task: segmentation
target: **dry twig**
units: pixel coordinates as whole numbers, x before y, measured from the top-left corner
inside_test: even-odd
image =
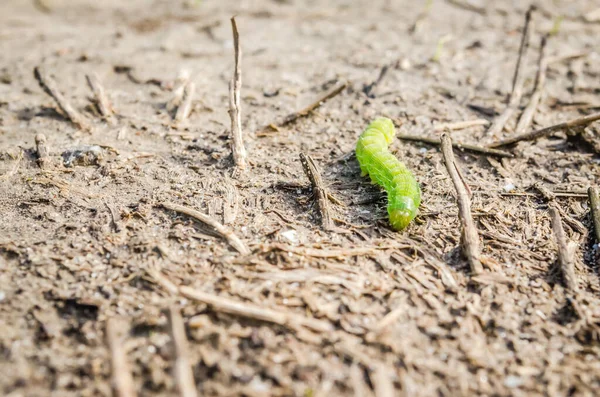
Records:
[[[320,320],[285,311],[279,311],[262,307],[252,303],[240,302],[230,298],[218,296],[201,291],[188,287],[183,286],[179,288],[180,293],[187,298],[204,303],[212,307],[216,311],[253,319],[263,321],[269,322],[295,329],[299,326],[306,327],[319,332],[330,332],[334,329],[331,324],[325,321]],[[192,320],[189,326],[194,327]]]
[[[537,75],[536,76],[535,87],[528,104],[522,114],[518,122],[515,132],[517,134],[521,134],[528,130],[531,125],[534,116],[541,99],[545,82],[547,66],[546,55],[547,36],[543,36],[541,41]]]
[[[454,148],[467,151],[474,153],[478,153],[487,155],[491,156],[502,157],[515,157],[512,153],[500,150],[494,149],[473,145],[453,142],[452,145]],[[433,138],[429,138],[418,136],[399,134],[398,133],[397,138],[404,140],[419,142],[439,146],[441,143],[439,139]]]
[[[316,198],[321,218],[323,228],[328,231],[332,231],[337,229],[332,220],[331,216],[327,191],[324,186],[319,169],[314,162],[311,156],[300,153],[300,160],[305,173],[307,176],[312,186],[313,194]]]
[[[106,338],[111,356],[112,378],[112,384],[115,396],[122,397],[134,397],[136,394],[133,381],[126,356],[126,352],[122,342],[122,336],[119,335],[117,320],[114,318],[108,318],[106,325]]]
[[[471,214],[471,204],[469,194],[469,189],[461,176],[455,163],[451,140],[448,135],[443,134],[441,138],[441,146],[444,159],[447,170],[451,178],[457,193],[457,198],[461,227],[462,247],[471,268],[471,271],[476,275],[483,272],[480,256],[479,238],[477,230]]]
[[[101,115],[108,119],[113,115],[113,109],[110,102],[105,93],[104,87],[103,87],[97,74],[93,73],[85,76],[89,87],[94,95],[97,108]]]
[[[193,98],[195,91],[195,82],[188,82],[185,86],[183,92],[181,102],[177,109],[174,120],[176,123],[180,123],[187,119],[191,111]]]
[[[241,103],[240,94],[242,81],[241,72],[241,50],[239,40],[239,34],[236,23],[235,18],[232,16],[231,21],[234,43],[235,57],[235,67],[233,76],[229,86],[229,91],[230,107],[229,112],[231,119],[232,151],[235,165],[240,170],[246,169],[246,150],[244,146],[242,133],[241,120]]]
[[[348,84],[347,82],[343,82],[343,83],[335,87],[331,90],[319,98],[314,102],[303,109],[290,114],[283,118],[282,121],[269,124],[262,129],[262,131],[269,129],[277,130],[277,129],[293,122],[300,118],[308,116],[310,113],[322,105],[328,100],[336,96],[342,92],[346,88]]]
[[[167,102],[166,106],[167,112],[173,112],[180,104],[182,100],[184,93],[185,88],[190,79],[190,72],[186,69],[181,69],[178,74],[174,83],[173,94],[172,98]]]
[[[251,253],[244,243],[230,229],[208,216],[200,212],[190,208],[170,202],[162,202],[161,204],[164,208],[181,213],[185,215],[189,216],[210,227],[221,237],[228,241],[229,244],[240,253],[244,255]]]
[[[289,245],[274,243],[275,244],[264,245],[262,248],[262,252],[268,252],[276,250],[293,253],[298,255],[321,258],[341,258],[349,256],[356,256],[373,255],[377,253],[377,251],[391,249],[411,248],[413,245],[395,245],[363,247],[351,248],[329,249],[320,249],[304,247],[298,247]]]
[[[540,129],[504,140],[489,145],[490,148],[494,148],[511,145],[521,141],[534,140],[558,131],[585,126],[595,121],[600,120],[600,113],[595,113],[590,115],[554,125]]]
[[[69,118],[71,122],[79,128],[83,130],[89,131],[91,127],[85,118],[71,105],[58,88],[54,79],[48,75],[37,65],[34,69],[34,76],[43,90],[54,99],[56,103],[65,116]]]
[[[45,134],[40,133],[35,136],[36,150],[38,159],[37,160],[38,165],[41,169],[45,169],[48,165],[50,160],[49,156],[49,152],[47,144],[47,140]]]
[[[396,396],[396,392],[391,377],[387,368],[384,364],[380,363],[381,364],[377,364],[370,374],[371,382],[373,384],[376,397],[392,397]]]
[[[521,100],[524,80],[521,71],[521,65],[529,46],[530,33],[530,28],[532,16],[535,7],[531,6],[526,13],[525,20],[521,42],[514,74],[513,77],[511,93],[508,100],[508,105],[500,115],[496,118],[494,120],[487,132],[488,135],[495,136],[501,133],[504,127],[513,114],[517,110]]]
[[[174,372],[177,386],[182,397],[195,397],[198,395],[188,355],[189,348],[183,320],[179,308],[175,307],[170,307],[168,311],[168,317],[170,333],[174,348],[175,358]]]
[[[589,199],[592,218],[596,241],[596,243],[600,244],[600,191],[597,187],[593,186],[588,189],[588,195]]]
[[[568,292],[578,293],[578,288],[577,281],[574,268],[576,243],[570,241],[568,242],[562,223],[561,217],[559,211],[554,207],[550,207],[549,210],[551,218],[553,232],[558,248],[558,253],[559,263],[564,279]]]

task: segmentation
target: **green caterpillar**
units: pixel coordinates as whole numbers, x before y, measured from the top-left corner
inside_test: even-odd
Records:
[[[401,230],[407,227],[417,214],[421,199],[420,186],[406,166],[388,151],[388,146],[395,137],[395,131],[392,121],[387,118],[377,118],[364,131],[359,138],[356,148],[356,156],[359,162],[362,176],[369,174],[371,180],[384,188],[388,194],[388,204],[387,209],[392,227],[396,230]]]

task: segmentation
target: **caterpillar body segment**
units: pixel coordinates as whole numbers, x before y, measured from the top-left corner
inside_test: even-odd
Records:
[[[392,121],[386,118],[378,118],[370,124],[360,136],[356,148],[356,154],[363,176],[368,174],[372,182],[378,184],[388,192],[388,204],[387,209],[392,227],[397,230],[401,230],[407,227],[417,214],[421,199],[421,193],[419,185],[412,174],[403,163],[388,151],[388,146],[395,137],[395,131]]]

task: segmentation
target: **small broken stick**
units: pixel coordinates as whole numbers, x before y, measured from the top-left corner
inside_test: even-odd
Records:
[[[218,235],[224,239],[236,250],[243,255],[248,255],[250,251],[237,235],[233,233],[230,229],[208,216],[200,212],[190,208],[170,202],[162,202],[160,205],[165,208],[191,217],[204,224],[212,228]]]
[[[578,286],[575,271],[575,250],[577,245],[572,241],[568,242],[562,223],[561,217],[559,211],[554,207],[550,207],[549,210],[551,218],[553,232],[558,248],[558,260],[567,290],[572,293],[578,293]]]
[[[195,397],[198,395],[190,361],[188,356],[189,351],[187,338],[183,321],[179,308],[171,306],[168,311],[168,317],[169,327],[175,355],[175,362],[174,369],[176,382],[181,397]]]
[[[309,180],[312,186],[313,194],[315,196],[320,213],[323,228],[327,231],[333,231],[337,230],[334,224],[331,216],[328,197],[328,193],[324,186],[320,172],[313,160],[311,156],[300,153],[300,159],[303,169]]]
[[[269,128],[277,131],[278,127],[282,127],[295,121],[300,118],[308,116],[310,113],[322,105],[328,100],[338,95],[348,86],[348,82],[343,82],[343,83],[335,87],[331,90],[319,98],[314,102],[308,106],[300,110],[290,114],[285,117],[279,122],[269,124],[262,129],[263,132],[269,129]]]
[[[229,86],[229,103],[230,107],[229,112],[231,120],[232,151],[234,162],[238,170],[243,171],[246,167],[247,163],[246,159],[247,155],[243,140],[241,121],[241,103],[240,94],[242,82],[241,71],[241,58],[242,54],[239,41],[239,34],[236,22],[234,17],[231,17],[231,23],[234,42],[235,60],[235,67],[233,76]]]
[[[546,58],[546,51],[547,37],[543,36],[541,41],[540,48],[540,52],[538,64],[538,69],[536,77],[535,86],[529,102],[518,121],[515,133],[519,135],[525,133],[531,125],[534,116],[541,99],[546,78],[547,63]]]
[[[178,107],[174,119],[175,123],[180,123],[187,119],[191,113],[192,105],[193,98],[195,90],[195,82],[188,82],[184,88],[182,97],[181,102]]]
[[[93,73],[86,76],[87,83],[95,97],[95,103],[100,113],[106,120],[110,120],[114,112],[111,104],[108,98],[97,74]]]
[[[45,134],[40,133],[35,136],[36,149],[37,155],[37,162],[40,168],[44,169],[48,167],[50,160],[49,156],[49,152],[47,144],[47,140]]]
[[[493,122],[486,134],[493,136],[496,136],[501,133],[508,121],[518,109],[522,95],[524,80],[521,71],[521,65],[529,46],[530,32],[534,29],[530,29],[533,11],[535,10],[535,6],[531,6],[526,13],[525,18],[525,22],[515,70],[513,77],[511,94],[510,92],[507,106],[504,110]]]
[[[441,146],[445,164],[448,172],[451,178],[457,193],[457,199],[461,226],[462,248],[474,275],[483,273],[483,269],[480,257],[480,244],[477,229],[473,220],[471,210],[471,201],[468,187],[459,172],[455,163],[451,140],[448,135],[443,134],[441,138]]]
[[[114,395],[118,397],[135,397],[136,395],[134,384],[129,367],[126,355],[126,351],[123,345],[117,322],[116,318],[108,318],[106,325],[106,339],[111,355],[112,379],[112,386],[114,390]]]
[[[588,194],[590,205],[591,214],[592,218],[595,235],[596,243],[600,245],[600,191],[597,186],[593,186],[588,189]]]
[[[43,90],[54,99],[56,103],[65,116],[76,126],[81,129],[87,131],[91,131],[91,126],[82,114],[77,111],[68,101],[58,88],[55,80],[44,72],[41,67],[37,66],[34,69],[34,76]]]

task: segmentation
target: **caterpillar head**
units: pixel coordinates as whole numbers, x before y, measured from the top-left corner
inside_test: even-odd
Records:
[[[412,198],[405,196],[400,196],[402,197],[397,197],[392,204],[388,206],[388,212],[391,225],[394,229],[399,231],[405,229],[408,225],[415,217],[417,212],[417,208]]]
[[[388,145],[391,144],[395,137],[395,129],[392,121],[389,118],[381,117],[374,120],[369,126],[369,128],[374,128],[382,132]]]

